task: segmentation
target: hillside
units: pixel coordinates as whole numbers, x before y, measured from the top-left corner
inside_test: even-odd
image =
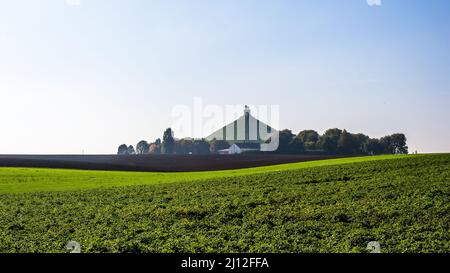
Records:
[[[383,252],[448,252],[450,239],[450,155],[427,155],[423,156],[356,158],[291,164],[234,171],[165,174],[34,169],[0,169],[0,252],[63,252],[65,244],[70,240],[80,241],[83,252],[364,252],[368,242],[375,240],[381,242]]]
[[[216,171],[184,172],[143,172],[101,171],[72,170],[48,168],[4,168],[0,167],[0,193],[15,193],[84,190],[90,189],[107,188],[119,186],[151,185],[163,183],[188,182],[220,178],[242,176],[271,172],[274,172],[322,166],[326,166],[362,162],[411,157],[407,155],[398,156],[390,155],[384,156],[357,157],[310,161],[261,167]]]
[[[340,158],[348,157],[350,156],[326,155],[296,155],[246,153],[237,155],[220,155],[216,154],[202,155],[185,155],[181,154],[171,155],[164,154],[124,155],[0,155],[0,168],[4,167],[65,169],[82,170],[126,171],[145,172],[185,172],[208,171],[231,170],[303,162]]]

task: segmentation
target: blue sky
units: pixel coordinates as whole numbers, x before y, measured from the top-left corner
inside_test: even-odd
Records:
[[[0,153],[96,153],[114,153],[120,143],[136,144],[140,139],[155,140],[172,123],[171,110],[177,104],[193,105],[193,97],[201,97],[206,104],[280,104],[281,127],[295,130],[314,129],[320,132],[332,127],[345,128],[352,132],[362,132],[374,137],[400,132],[407,134],[410,149],[422,152],[450,152],[450,76],[450,0],[384,0],[380,7],[371,7],[363,0],[295,0],[291,1],[221,0],[126,0],[81,0],[80,6],[70,6],[63,0],[0,0]]]

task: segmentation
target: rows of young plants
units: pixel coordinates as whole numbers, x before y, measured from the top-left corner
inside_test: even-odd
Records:
[[[179,183],[64,192],[42,193],[0,194],[0,252],[65,252],[65,246],[68,241],[74,240],[80,243],[83,252],[278,252],[365,252],[368,241],[377,241],[381,243],[383,252],[450,252],[450,155],[432,155],[416,157],[276,172],[238,177],[220,178],[194,183]]]

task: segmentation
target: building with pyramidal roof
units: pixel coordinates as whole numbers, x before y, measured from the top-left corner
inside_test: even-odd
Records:
[[[244,115],[213,133],[206,137],[206,140],[211,141],[215,139],[218,140],[226,140],[231,146],[234,144],[238,146],[242,152],[253,151],[262,151],[262,144],[267,143],[273,135],[278,133],[278,131],[251,115],[251,111],[249,107],[245,105]]]

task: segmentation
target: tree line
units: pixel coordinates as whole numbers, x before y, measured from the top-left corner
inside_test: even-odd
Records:
[[[370,137],[361,133],[355,134],[349,132],[345,130],[336,128],[332,129],[328,129],[323,135],[319,135],[315,130],[306,130],[302,131],[296,135],[290,130],[284,130],[280,132],[280,143],[277,153],[289,154],[308,153],[340,154],[344,155],[371,154],[375,155],[384,154],[408,154],[407,137],[403,134],[399,133],[383,137],[379,139]]]
[[[405,135],[400,133],[390,135],[377,139],[360,133],[356,135],[345,130],[334,128],[326,131],[321,135],[317,132],[313,130],[305,130],[295,134],[290,130],[286,129],[279,132],[279,145],[278,150],[272,153],[281,154],[320,154],[343,155],[366,155],[395,154],[408,154],[407,140]],[[208,141],[204,139],[175,139],[172,129],[168,128],[163,134],[163,138],[149,143],[143,139],[135,146],[123,144],[118,147],[118,155],[169,154],[213,154],[217,153],[221,150],[229,148],[229,142],[222,140],[216,140]]]
[[[179,140],[175,139],[172,129],[170,127],[164,132],[162,140],[158,138],[155,142],[148,143],[147,141],[143,140],[136,145],[136,149],[131,145],[122,144],[118,147],[118,155],[132,155],[136,154],[140,155],[145,154],[207,154],[216,153],[221,150],[229,148],[230,145],[225,141],[219,141],[215,140],[211,141],[207,141],[204,139],[181,139]]]

